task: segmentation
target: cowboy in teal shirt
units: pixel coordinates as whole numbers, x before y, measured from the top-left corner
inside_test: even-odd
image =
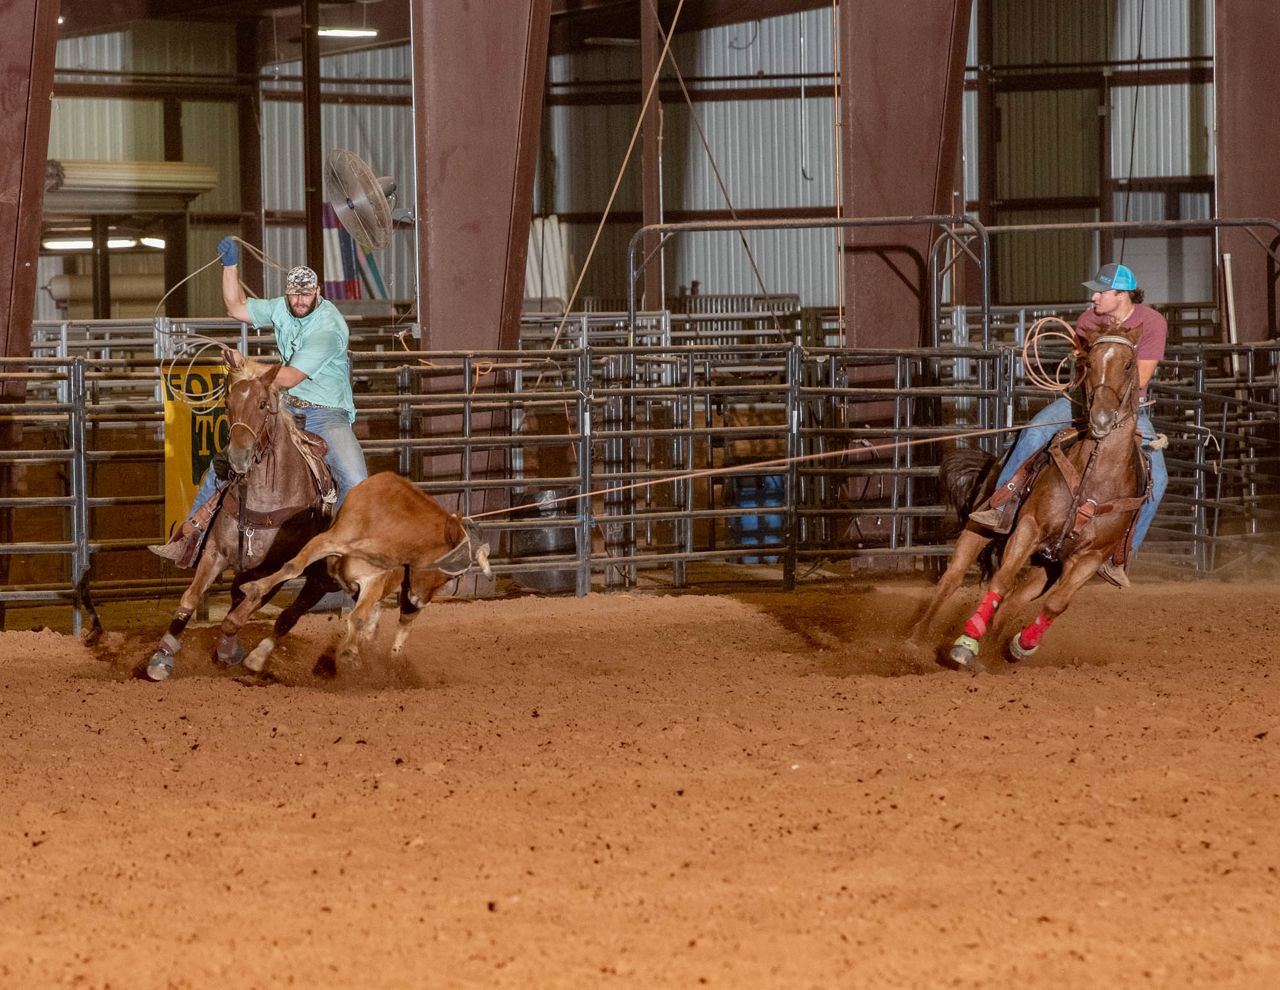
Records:
[[[274,299],[247,299],[243,305],[253,326],[273,326],[277,346],[284,364],[303,373],[304,378],[288,389],[289,396],[317,405],[345,410],[351,423],[355,420],[348,352],[349,330],[343,317],[330,301],[318,298],[315,307],[303,317],[295,316],[287,296]]]
[[[234,238],[226,237],[218,246],[224,266],[223,293],[229,316],[255,326],[272,325],[283,365],[275,379],[284,400],[303,421],[303,428],[320,436],[329,444],[326,460],[332,472],[336,489],[335,514],[348,492],[368,475],[362,448],[352,428],[355,417],[348,352],[349,328],[334,304],[320,297],[317,274],[307,266],[294,267],[287,275],[284,297],[246,300],[237,273],[238,249]],[[217,480],[211,467],[206,473],[187,520],[167,543],[150,547],[152,551],[184,568],[193,566],[205,529],[192,519],[217,491]]]

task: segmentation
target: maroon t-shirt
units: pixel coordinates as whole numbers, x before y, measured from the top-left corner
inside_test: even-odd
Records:
[[[1167,321],[1153,308],[1145,304],[1136,304],[1132,313],[1121,325],[1127,329],[1142,325],[1142,333],[1135,348],[1135,354],[1138,361],[1147,360],[1161,361],[1164,357],[1168,332]],[[1090,306],[1079,318],[1076,325],[1077,333],[1083,338],[1085,332],[1113,322],[1099,317]],[[1144,387],[1141,394],[1145,399],[1147,391]]]
[[[1137,304],[1131,314],[1121,325],[1126,328],[1134,328],[1141,324],[1143,331],[1135,350],[1137,360],[1163,360],[1165,352],[1168,332],[1167,321],[1153,308],[1145,304]],[[1095,329],[1111,322],[1099,317],[1090,306],[1079,318],[1076,325],[1077,332],[1082,338],[1086,331]]]

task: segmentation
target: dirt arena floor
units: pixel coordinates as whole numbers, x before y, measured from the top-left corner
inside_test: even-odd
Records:
[[[846,581],[781,591],[669,595],[650,592],[436,604],[422,615],[401,667],[372,651],[366,669],[325,679],[311,669],[339,626],[333,617],[308,617],[276,666],[279,683],[257,687],[209,662],[213,629],[192,630],[172,681],[157,685],[130,676],[167,620],[163,614],[109,633],[96,650],[50,630],[3,633],[0,650],[0,988],[1034,987],[1273,988],[1280,986],[1280,584],[1142,584],[1127,592],[1091,585],[1050,632],[1039,654],[1016,667],[992,657],[987,674],[959,674],[904,646],[902,633],[930,592],[926,584]],[[389,616],[376,641],[385,650],[395,624]]]

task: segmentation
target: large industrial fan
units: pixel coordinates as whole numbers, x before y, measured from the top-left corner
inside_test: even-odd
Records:
[[[329,201],[343,227],[362,248],[369,251],[381,248],[389,238],[394,220],[392,208],[397,183],[390,177],[377,177],[369,165],[355,153],[347,149],[338,148],[331,151],[327,157],[325,170]]]

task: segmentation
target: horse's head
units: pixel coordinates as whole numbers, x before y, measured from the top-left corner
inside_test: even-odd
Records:
[[[247,368],[243,374],[233,374],[226,401],[230,430],[227,454],[231,469],[238,474],[246,474],[266,443],[270,428],[279,409],[279,388],[273,384],[281,366],[275,365],[259,375],[253,372],[260,369]]]
[[[1083,371],[1083,385],[1086,398],[1090,434],[1096,441],[1105,437],[1121,423],[1127,421],[1136,410],[1139,394],[1139,383],[1136,347],[1142,332],[1142,327],[1126,328],[1112,324],[1087,331],[1083,347],[1077,347],[1077,367]]]

